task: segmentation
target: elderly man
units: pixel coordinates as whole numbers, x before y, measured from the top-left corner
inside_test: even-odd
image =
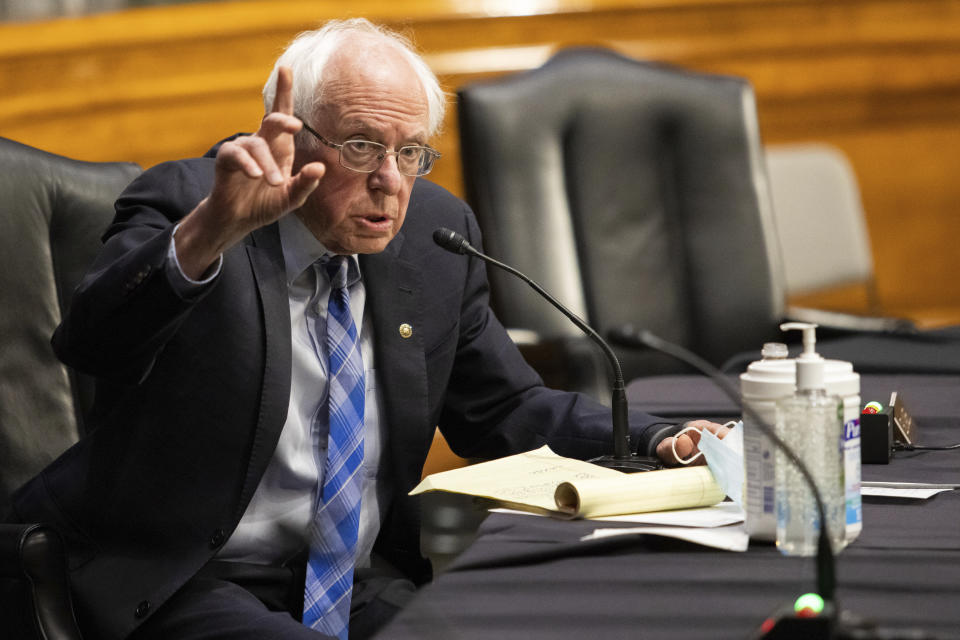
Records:
[[[75,295],[70,313],[53,338],[58,355],[68,364],[99,378],[92,433],[19,491],[14,501],[17,517],[55,523],[69,542],[72,582],[84,631],[96,638],[260,638],[367,637],[429,577],[429,565],[419,554],[418,502],[406,495],[418,479],[436,424],[464,457],[497,457],[549,444],[560,454],[586,458],[610,452],[609,410],[581,396],[547,389],[523,360],[488,307],[486,273],[482,263],[448,253],[432,244],[433,229],[448,226],[479,245],[477,224],[467,205],[422,178],[440,155],[427,145],[443,118],[444,96],[433,74],[403,39],[361,20],[332,23],[297,38],[281,57],[264,91],[267,112],[257,133],[224,141],[203,158],[163,164],[144,173],[121,196],[101,254]],[[675,426],[638,412],[631,415],[631,435],[644,455],[668,449]],[[680,451],[694,448],[684,435]]]

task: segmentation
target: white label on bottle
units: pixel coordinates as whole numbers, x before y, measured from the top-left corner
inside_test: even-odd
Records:
[[[746,493],[745,497],[747,514],[746,527],[751,538],[757,540],[774,541],[776,532],[775,497],[774,493],[775,479],[775,457],[772,443],[749,418],[745,417],[744,421],[743,438]]]

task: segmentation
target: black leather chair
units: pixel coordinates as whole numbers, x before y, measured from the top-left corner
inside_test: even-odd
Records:
[[[56,361],[49,339],[69,303],[70,295],[100,248],[100,235],[112,219],[114,198],[141,171],[136,164],[80,162],[0,138],[0,340],[0,523],[10,508],[10,493],[54,459],[84,433],[84,415],[92,403],[92,384]],[[0,632],[1,637],[80,638],[71,606],[64,549],[56,531],[40,523],[22,525],[0,524]]]
[[[718,366],[730,356],[775,338],[783,309],[782,275],[777,253],[753,92],[743,79],[699,73],[634,60],[605,49],[583,48],[562,50],[538,69],[465,86],[458,91],[459,122],[467,199],[476,211],[488,253],[519,268],[577,311],[603,335],[625,324],[644,329],[684,345]],[[579,331],[522,285],[503,274],[491,273],[493,306],[506,326],[531,330],[550,344],[562,344],[565,352],[582,341]],[[618,349],[626,378],[672,372],[679,366],[657,354]],[[607,388],[605,371],[600,370],[599,389]]]
[[[718,367],[746,351],[757,351],[767,340],[783,340],[778,325],[785,319],[810,320],[837,332],[910,330],[903,321],[797,309],[785,315],[785,285],[781,254],[772,209],[754,95],[747,80],[634,60],[603,48],[562,49],[539,69],[467,85],[458,90],[458,112],[466,194],[477,215],[488,253],[528,274],[605,336],[641,328],[686,347]],[[598,352],[570,322],[512,276],[491,269],[491,302],[503,323],[515,331],[524,352],[550,384],[585,391],[604,401],[609,398],[608,368]],[[626,379],[684,371],[683,366],[665,356],[628,346],[625,339],[617,351]]]

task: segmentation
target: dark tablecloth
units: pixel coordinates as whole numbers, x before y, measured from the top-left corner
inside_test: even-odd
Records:
[[[702,639],[747,638],[774,609],[815,588],[813,559],[783,557],[772,545],[752,543],[747,553],[723,552],[653,535],[635,535],[585,542],[579,540],[598,526],[590,521],[562,521],[523,515],[493,514],[482,524],[478,539],[377,637],[382,638],[452,639],[675,638]],[[840,607],[888,629],[921,630],[933,638],[960,638],[960,491],[949,491],[925,500],[864,499],[864,530],[858,539],[837,556],[838,600]],[[892,389],[902,391],[920,428],[919,444],[942,445],[960,442],[960,376],[885,375],[863,377],[861,397],[886,402]],[[628,392],[632,401],[653,412],[719,416],[736,414],[734,406],[702,378],[676,376],[633,382]],[[864,465],[864,480],[960,483],[960,451],[898,452],[890,465]]]

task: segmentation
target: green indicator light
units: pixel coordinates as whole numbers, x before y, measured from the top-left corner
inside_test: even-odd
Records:
[[[795,612],[800,612],[805,609],[808,610],[815,615],[819,615],[822,611],[824,607],[824,602],[821,596],[815,593],[806,593],[798,598],[795,603],[794,608]]]

